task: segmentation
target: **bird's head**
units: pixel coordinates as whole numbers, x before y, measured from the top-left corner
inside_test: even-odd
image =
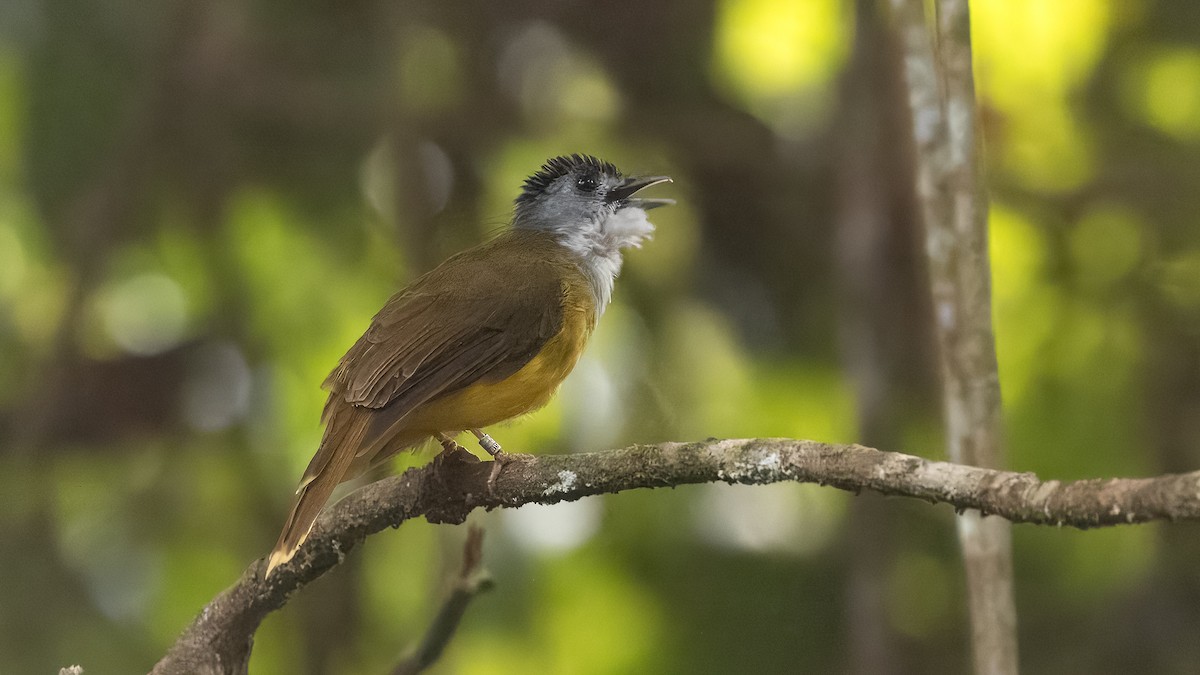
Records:
[[[522,193],[517,199],[514,227],[545,231],[556,235],[562,243],[584,255],[619,259],[620,248],[639,245],[653,233],[654,227],[647,219],[646,210],[673,203],[670,199],[639,198],[634,195],[644,188],[672,180],[665,176],[639,177],[624,177],[614,165],[591,156],[575,154],[549,159],[539,171],[525,181]]]

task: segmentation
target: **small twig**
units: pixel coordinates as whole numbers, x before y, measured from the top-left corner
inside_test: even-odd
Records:
[[[464,547],[463,563],[450,594],[444,602],[420,644],[391,671],[391,675],[414,675],[423,671],[437,661],[454,635],[469,604],[478,595],[488,591],[495,585],[490,575],[482,566],[482,544],[484,532],[482,528],[471,524]]]

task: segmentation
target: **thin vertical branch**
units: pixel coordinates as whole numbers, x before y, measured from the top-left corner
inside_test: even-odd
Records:
[[[925,223],[936,331],[940,341],[948,451],[952,462],[995,468],[1002,467],[1000,394],[991,318],[990,272],[987,239],[987,202],[978,168],[975,103],[968,0],[936,0],[936,50],[927,27],[923,0],[891,0],[905,45],[905,70],[908,81],[918,161],[918,191]],[[958,532],[966,570],[976,673],[1017,673],[1016,615],[1013,594],[1010,523],[969,511],[958,519]]]

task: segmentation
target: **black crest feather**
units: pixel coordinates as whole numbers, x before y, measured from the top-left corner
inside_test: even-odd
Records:
[[[570,173],[582,170],[587,171],[595,175],[604,174],[620,178],[620,173],[616,166],[609,162],[604,161],[590,155],[582,155],[577,153],[567,156],[558,156],[546,161],[539,171],[527,178],[523,185],[523,193],[515,200],[518,204],[528,202],[547,188],[557,179]]]

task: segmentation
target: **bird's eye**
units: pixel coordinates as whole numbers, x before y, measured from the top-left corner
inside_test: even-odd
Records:
[[[598,186],[597,181],[592,177],[588,176],[584,176],[577,179],[576,185],[579,190],[586,192],[593,192]]]

